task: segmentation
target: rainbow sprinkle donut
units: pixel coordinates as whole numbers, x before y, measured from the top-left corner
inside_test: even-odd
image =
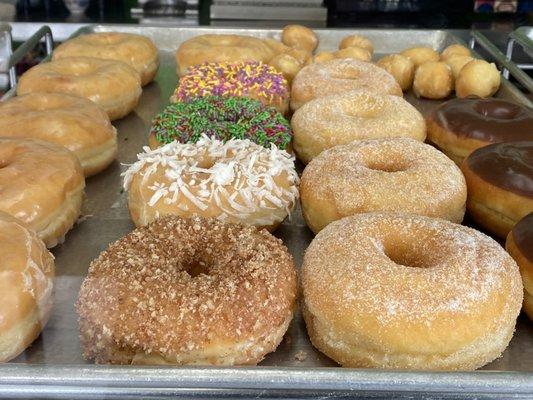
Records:
[[[197,97],[216,96],[249,97],[258,100],[265,106],[273,106],[284,115],[288,110],[289,94],[288,83],[281,73],[269,65],[259,62],[244,62],[206,63],[189,68],[188,73],[181,77],[178,85],[170,100],[174,102],[184,102]]]
[[[176,141],[183,143],[191,142],[195,143],[204,135],[224,141],[232,139],[248,139],[267,148],[274,144],[280,149],[287,149],[292,139],[292,132],[288,122],[274,107],[266,107],[256,100],[242,97],[231,97],[209,96],[185,102],[171,104],[153,120],[149,140],[151,149]]]

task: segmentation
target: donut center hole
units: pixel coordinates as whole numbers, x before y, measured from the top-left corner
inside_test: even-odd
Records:
[[[389,160],[370,160],[367,164],[367,168],[378,171],[388,172],[392,173],[393,172],[400,172],[405,171],[410,167],[404,162],[400,162],[393,160],[387,159]]]
[[[388,258],[395,263],[409,268],[428,268],[432,265],[429,264],[427,259],[416,252],[403,249],[388,249],[384,252]]]
[[[184,270],[193,278],[203,274],[205,275],[209,275],[210,269],[210,268],[209,264],[202,260],[192,260],[192,261],[185,265],[184,266]]]

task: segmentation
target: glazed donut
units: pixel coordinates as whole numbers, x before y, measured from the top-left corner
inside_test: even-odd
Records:
[[[348,47],[334,52],[335,58],[350,58],[366,62],[370,62],[372,58],[372,53],[365,49],[357,47]]]
[[[5,138],[0,138],[0,206],[0,210],[18,218],[30,228],[36,231],[47,247],[53,247],[62,241],[67,231],[71,229],[80,214],[84,192],[85,182],[81,166],[75,155],[63,147],[47,142],[35,139]]]
[[[1,135],[5,137],[27,137],[40,139],[60,145],[70,150],[78,157],[84,172],[85,176],[91,176],[105,169],[117,156],[117,140],[116,129],[112,126],[106,113],[93,102],[83,98],[62,94],[37,92],[15,97],[7,101],[0,103],[0,127]]]
[[[61,44],[54,50],[52,60],[74,57],[89,57],[101,59],[114,60],[125,62],[132,67],[140,74],[142,87],[152,81],[156,75],[159,64],[158,57],[158,51],[152,40],[144,36],[135,34],[114,32],[99,32],[97,33],[85,34],[69,40]]]
[[[204,135],[224,141],[232,139],[248,139],[267,148],[274,144],[281,150],[290,149],[292,134],[288,121],[278,112],[273,108],[264,107],[260,102],[249,98],[227,97],[205,97],[189,102],[171,104],[153,120],[149,138],[149,144],[152,149],[176,141],[183,143],[196,142]]]
[[[170,99],[171,102],[182,102],[191,100],[198,97],[213,96],[246,97],[258,100],[266,106],[273,106],[284,115],[288,110],[289,102],[289,90],[287,82],[281,73],[269,65],[256,62],[237,62],[233,63],[209,63],[190,67],[187,73],[180,78],[178,86]]]
[[[500,99],[454,99],[437,106],[429,115],[427,119],[429,140],[446,154],[450,158],[459,164],[473,151],[488,144],[500,142],[533,140],[533,111],[521,105]]]
[[[21,77],[17,87],[17,94],[21,95],[35,92],[60,93],[73,95],[89,99],[105,110],[111,120],[119,119],[130,113],[136,106],[142,92],[139,74],[131,67],[123,62],[84,57],[71,57],[40,64],[30,69]]]
[[[439,61],[440,57],[439,53],[432,49],[431,47],[420,46],[418,47],[414,47],[404,50],[400,54],[411,59],[415,65],[415,69],[421,65],[427,62],[434,62]]]
[[[427,62],[420,65],[416,70],[413,83],[413,90],[416,96],[432,99],[441,99],[449,96],[453,89],[453,77],[451,69],[445,62]]]
[[[178,67],[177,72],[180,76],[185,74],[189,67],[206,63],[236,62],[243,61],[267,62],[275,55],[275,51],[267,44],[263,40],[249,36],[207,34],[194,37],[182,43],[178,49],[176,55],[176,60]]]
[[[281,73],[287,81],[290,84],[294,78],[303,66],[298,60],[289,54],[279,54],[271,59],[268,64]]]
[[[520,142],[511,142],[497,143],[482,147],[472,152],[461,164],[461,169],[465,177],[468,189],[467,209],[470,216],[481,226],[500,237],[505,238],[509,232],[518,221],[533,211],[533,141],[524,141]]]
[[[258,363],[281,342],[294,313],[296,300],[296,273],[293,259],[281,241],[265,231],[241,225],[225,224],[217,220],[194,217],[189,219],[167,216],[136,230],[114,243],[91,263],[88,275],[82,285],[76,307],[79,317],[81,342],[85,358],[94,359],[97,363],[130,364],[227,365]]]
[[[530,319],[533,320],[533,211],[518,222],[508,234],[505,246],[509,253],[517,263],[520,269],[524,287],[524,298],[523,309]]]
[[[426,137],[426,128],[423,116],[409,103],[401,97],[384,94],[378,94],[364,90],[357,90],[323,97],[315,99],[305,104],[294,113],[291,123],[294,134],[294,148],[300,160],[306,164],[323,151],[339,144],[347,144],[355,140],[391,137],[409,137],[423,142]]]
[[[470,50],[466,47],[459,44],[452,44],[444,49],[441,54],[440,57],[441,60],[444,61],[456,56],[465,56],[472,57],[472,54]]]
[[[158,149],[139,154],[138,159],[124,174],[124,188],[129,191],[128,204],[132,219],[137,226],[145,225],[162,215],[175,215],[186,217],[194,215],[217,218],[225,222],[240,222],[266,229],[273,230],[287,217],[298,199],[298,177],[294,165],[294,159],[288,153],[273,146],[267,149],[248,140],[230,140],[224,143],[205,136],[194,144],[183,144],[173,142]]]
[[[54,272],[54,257],[46,248],[35,232],[29,229],[20,221],[6,213],[0,212],[0,348],[0,363],[7,362],[20,354],[37,338],[49,319],[52,307],[52,295]]]
[[[339,50],[341,50],[350,47],[355,47],[364,49],[373,54],[374,50],[373,43],[367,38],[363,36],[357,35],[350,35],[343,38],[339,44]]]
[[[314,346],[344,367],[378,368],[412,370],[474,370],[499,357],[511,340],[522,302],[522,285],[517,265],[496,241],[473,229],[441,219],[398,213],[371,213],[348,217],[331,224],[316,236],[306,251],[302,265],[303,313],[309,335]]]
[[[489,63],[483,60],[472,60],[462,67],[457,78],[455,89],[457,97],[464,98],[470,96],[475,96],[483,98],[492,96],[498,91],[501,81],[500,74],[494,63]]]
[[[400,54],[394,54],[383,57],[375,64],[384,69],[393,76],[403,91],[408,91],[411,87],[413,82],[415,69],[414,63],[407,57]]]
[[[469,56],[464,56],[458,55],[456,56],[452,56],[444,61],[447,65],[451,68],[452,74],[455,80],[457,79],[462,68],[468,63],[473,60],[475,59]]]
[[[382,94],[388,94],[402,96],[402,90],[391,75],[382,69],[370,63],[365,62],[353,59],[334,59],[336,60],[327,61],[306,66],[299,72],[292,83],[291,100],[291,109],[296,110],[307,102],[316,98],[351,90],[358,89],[365,89]]]
[[[460,223],[464,216],[467,194],[465,181],[458,167],[443,154],[431,146],[409,138],[387,138],[357,141],[326,150],[308,164],[301,177],[300,192],[303,215],[310,229],[316,234],[333,221],[355,214],[378,211],[398,211],[440,218]]]
[[[281,36],[284,44],[290,47],[300,48],[305,50],[309,52],[313,52],[317,48],[318,44],[318,38],[314,32],[310,29],[304,26],[300,25],[288,25],[283,28]]]

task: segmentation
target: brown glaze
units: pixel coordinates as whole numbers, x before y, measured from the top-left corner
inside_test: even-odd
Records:
[[[516,245],[519,250],[525,257],[529,261],[533,262],[533,211],[525,217],[520,220],[514,227],[512,231],[513,238]]]
[[[533,111],[520,105],[500,99],[453,99],[443,104],[433,111],[431,118],[442,128],[459,136],[490,143],[513,141],[533,140]]]
[[[484,180],[494,185],[522,196],[533,198],[533,141],[522,141],[520,142],[514,142],[498,143],[483,147],[476,150],[466,159],[467,164],[470,169]]]

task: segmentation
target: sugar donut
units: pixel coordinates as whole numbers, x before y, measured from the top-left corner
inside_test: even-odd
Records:
[[[217,218],[226,222],[239,222],[273,230],[286,218],[298,200],[298,176],[295,170],[293,158],[288,153],[273,146],[267,149],[248,140],[230,140],[224,143],[204,136],[196,144],[182,144],[174,142],[152,151],[147,151],[138,155],[139,160],[125,172],[124,188],[129,191],[128,201],[131,217],[137,226],[145,225],[160,216],[171,214],[186,217],[194,215]]]
[[[256,99],[266,106],[274,107],[284,115],[288,110],[289,102],[289,90],[287,82],[281,73],[269,65],[258,62],[247,62],[215,63],[208,63],[190,67],[187,73],[180,78],[179,83],[174,93],[170,98],[171,102],[179,102],[188,101],[199,97],[214,96],[247,97]]]
[[[482,97],[480,98],[490,97],[498,91],[501,81],[500,73],[494,63],[489,63],[483,60],[478,60],[476,59],[469,62],[462,67],[458,75],[455,86],[456,93],[457,97],[463,98],[471,96]]]
[[[388,94],[402,96],[402,90],[392,76],[384,70],[370,63],[365,62],[353,59],[336,59],[332,60],[308,65],[299,72],[292,83],[291,100],[291,109],[296,110],[309,101],[315,98],[356,89],[365,89],[382,94]]]
[[[37,92],[15,97],[7,101],[0,103],[0,127],[1,135],[5,137],[27,137],[45,140],[65,147],[73,152],[78,157],[84,172],[85,176],[91,176],[105,169],[117,156],[117,139],[116,130],[111,124],[108,116],[103,110],[90,100],[65,94]]]
[[[409,58],[412,60],[415,66],[415,69],[421,65],[427,62],[434,62],[439,61],[440,57],[439,53],[430,47],[422,46],[414,47],[404,50],[400,54]]]
[[[411,88],[413,82],[415,70],[415,66],[411,59],[400,54],[394,54],[383,57],[375,64],[384,69],[395,78],[403,91],[405,91]]]
[[[427,62],[422,64],[416,69],[413,82],[413,90],[416,96],[432,99],[442,99],[449,96],[453,89],[453,75],[450,67],[445,62]]]
[[[140,77],[137,71],[123,62],[84,57],[72,57],[39,64],[30,69],[21,77],[17,87],[17,94],[21,95],[34,92],[61,93],[73,95],[91,100],[105,110],[111,120],[119,119],[130,113],[136,106],[142,92]]]
[[[54,273],[54,258],[37,235],[20,221],[6,213],[0,212],[0,358],[0,363],[8,361],[19,355],[37,338],[49,319],[52,307],[52,293]]]
[[[350,35],[343,38],[339,44],[339,50],[341,50],[350,47],[355,47],[364,49],[373,54],[374,50],[373,43],[367,38],[363,36],[359,35]]]
[[[124,62],[131,66],[140,74],[142,87],[152,81],[156,75],[159,64],[158,57],[158,50],[152,41],[147,37],[135,34],[114,32],[97,32],[83,35],[70,39],[60,45],[54,50],[52,60],[74,57],[88,57],[111,60],[116,60]]]
[[[290,47],[300,48],[312,52],[317,48],[318,44],[318,38],[314,32],[310,29],[304,26],[300,25],[288,25],[283,28],[281,36],[284,44]]]
[[[273,108],[264,107],[260,102],[249,98],[225,97],[204,97],[190,102],[171,104],[155,117],[150,130],[149,141],[151,148],[155,148],[176,141],[183,143],[198,141],[204,135],[224,141],[232,139],[248,139],[267,148],[274,144],[281,149],[290,149],[292,134],[288,121],[278,112]]]
[[[128,364],[231,365],[240,364],[257,364],[266,354],[275,350],[289,326],[296,304],[296,273],[293,259],[281,241],[265,231],[241,225],[225,224],[213,219],[164,217],[145,227],[137,229],[113,244],[91,263],[88,275],[82,285],[77,303],[84,356],[99,363]]]
[[[414,215],[389,213],[369,213],[346,218],[331,224],[317,235],[306,251],[302,265],[303,313],[311,340],[315,347],[345,367],[380,368],[414,370],[474,370],[499,357],[511,340],[522,302],[522,285],[517,265],[498,243],[480,232],[445,220]]]
[[[75,155],[63,147],[47,142],[35,139],[0,138],[0,210],[14,216],[36,231],[47,247],[53,247],[63,240],[65,235],[71,228],[80,214],[84,191],[85,182],[81,166]]]
[[[497,143],[482,147],[472,152],[461,164],[461,169],[465,177],[468,188],[467,210],[470,216],[481,226],[504,239],[516,223],[528,214],[533,211],[533,141],[523,141],[521,142],[511,142]]]
[[[374,211],[400,211],[461,222],[464,216],[467,193],[464,179],[458,167],[443,154],[431,146],[409,138],[389,138],[357,141],[326,150],[308,164],[301,177],[300,192],[303,215],[310,229],[316,233],[332,222],[347,216]]]
[[[291,120],[291,124],[294,134],[294,141],[293,146],[300,160],[306,164],[323,151],[339,144],[347,144],[355,140],[391,137],[409,137],[423,142],[426,137],[426,128],[424,118],[414,107],[401,97],[384,94],[378,94],[364,90],[357,90],[323,97],[315,99],[305,104],[295,112]]]

